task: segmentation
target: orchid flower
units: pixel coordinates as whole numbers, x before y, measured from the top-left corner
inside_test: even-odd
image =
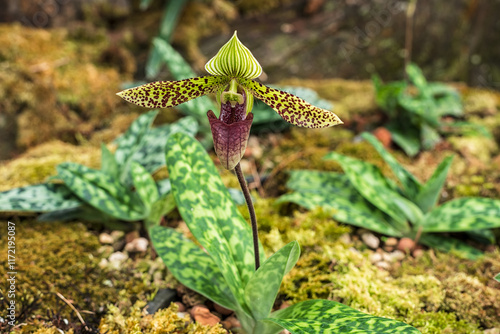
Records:
[[[215,93],[217,102],[221,107],[219,119],[211,110],[207,113],[214,141],[214,148],[223,166],[231,171],[239,163],[245,151],[253,118],[252,110],[254,97],[262,101],[271,107],[286,121],[294,125],[311,128],[325,128],[343,123],[336,114],[330,111],[313,106],[302,99],[286,92],[271,88],[253,80],[261,75],[262,68],[249,49],[240,42],[235,31],[232,37],[205,66],[206,71],[212,75],[174,81],[158,81],[122,91],[117,94],[127,101],[148,108],[163,108],[172,107],[198,97],[211,93]]]

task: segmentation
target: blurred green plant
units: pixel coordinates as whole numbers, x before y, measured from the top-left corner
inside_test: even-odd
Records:
[[[415,328],[398,321],[373,316],[360,312],[340,303],[327,300],[308,300],[271,313],[283,276],[289,272],[299,258],[300,248],[296,241],[289,243],[262,263],[258,270],[254,271],[253,244],[252,231],[234,204],[213,163],[201,145],[193,138],[182,133],[176,133],[168,139],[166,147],[166,159],[172,187],[172,193],[180,213],[199,245],[188,239],[181,233],[158,224],[150,226],[149,233],[155,249],[173,275],[184,285],[218,304],[234,311],[241,323],[244,333],[254,333],[265,334],[278,333],[287,328],[291,333],[331,333],[335,332],[350,333],[420,333]]]
[[[417,65],[410,64],[406,68],[410,84],[405,81],[397,81],[383,84],[379,76],[375,74],[372,79],[375,90],[375,97],[377,105],[385,112],[389,119],[387,127],[391,134],[392,140],[409,156],[413,156],[422,150],[432,149],[441,139],[441,134],[460,132],[468,132],[472,134],[490,135],[484,127],[468,122],[446,122],[442,120],[444,116],[460,117],[464,114],[461,98],[458,92],[450,86],[440,83],[428,82]]]
[[[51,178],[51,182],[14,189],[0,193],[0,211],[27,212],[46,212],[37,218],[42,221],[82,219],[101,222],[112,228],[126,229],[131,226],[123,223],[143,220],[147,222],[159,220],[162,216],[176,207],[170,194],[170,183],[168,179],[155,182],[150,174],[165,165],[164,150],[166,140],[172,133],[183,132],[193,136],[197,129],[197,122],[191,117],[184,118],[175,123],[150,128],[158,112],[154,110],[139,116],[131,125],[127,132],[116,140],[117,148],[113,155],[106,146],[102,145],[101,169],[97,170],[75,163],[62,163],[57,166],[57,175]],[[53,183],[59,179],[63,183]]]
[[[500,200],[476,197],[458,198],[436,206],[454,156],[446,157],[439,165],[426,183],[422,183],[401,165],[396,160],[372,134],[365,133],[361,136],[373,146],[392,170],[399,183],[384,176],[378,167],[366,162],[332,152],[324,158],[338,161],[345,173],[326,172],[303,170],[292,171],[287,185],[293,192],[282,196],[277,202],[292,202],[309,209],[319,206],[334,210],[333,218],[341,222],[374,231],[387,236],[418,238],[421,243],[442,251],[455,251],[468,258],[475,258],[482,254],[479,250],[458,239],[440,234],[448,232],[466,232],[477,239],[494,242],[494,234],[488,229],[500,227]]]

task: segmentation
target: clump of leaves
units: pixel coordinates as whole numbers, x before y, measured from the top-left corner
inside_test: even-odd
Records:
[[[0,210],[20,212],[44,212],[38,219],[43,221],[79,219],[104,222],[114,228],[126,229],[128,225],[120,224],[117,221],[159,220],[162,215],[173,209],[174,205],[169,194],[170,186],[168,179],[155,182],[150,174],[165,165],[164,148],[166,140],[170,134],[181,131],[192,134],[196,132],[197,127],[194,119],[187,117],[175,123],[154,128],[150,128],[158,111],[151,111],[139,117],[122,137],[117,139],[118,146],[114,154],[109,151],[106,146],[102,145],[101,169],[97,170],[75,163],[62,163],[57,166],[58,175],[52,180],[60,180],[64,183],[52,182],[14,189],[0,193]]]
[[[149,231],[154,248],[163,260],[172,274],[184,285],[223,306],[235,311],[245,333],[279,333],[283,328],[295,333],[317,333],[329,331],[341,331],[348,333],[363,331],[371,331],[383,333],[419,333],[416,329],[398,321],[376,317],[357,311],[345,305],[330,300],[307,300],[282,310],[271,312],[283,277],[292,269],[299,257],[300,249],[296,241],[290,242],[266,260],[262,258],[262,265],[255,272],[254,265],[252,231],[235,206],[212,161],[199,143],[191,137],[179,132],[168,139],[166,147],[166,160],[172,186],[172,192],[179,211],[191,232],[203,249],[176,230],[158,225],[150,226]]]
[[[445,116],[459,117],[463,115],[463,107],[461,98],[457,91],[451,87],[441,83],[432,83],[427,81],[416,64],[409,64],[405,70],[412,85],[404,81],[399,81],[383,84],[379,76],[374,75],[372,79],[375,89],[376,102],[389,118],[388,129],[391,133],[392,140],[405,151],[408,156],[415,156],[419,151],[432,149],[441,139],[441,134],[455,130],[470,131],[489,135],[487,130],[475,124],[464,122],[445,122],[441,119]]]
[[[467,197],[454,199],[437,206],[438,200],[453,158],[452,156],[446,157],[440,164],[426,183],[422,183],[401,165],[396,160],[373,135],[365,132],[362,136],[375,148],[392,170],[399,182],[399,185],[393,180],[384,176],[377,166],[333,152],[324,157],[334,160],[340,164],[346,174],[303,170],[293,171],[287,186],[295,192],[282,196],[278,202],[292,202],[310,209],[320,206],[326,209],[335,209],[333,217],[339,221],[390,236],[416,238],[418,234],[420,242],[434,248],[444,251],[456,251],[469,258],[474,258],[480,255],[480,251],[459,240],[448,236],[444,237],[441,233],[450,232],[466,232],[471,236],[494,243],[494,234],[488,229],[500,227],[500,200],[478,197]]]

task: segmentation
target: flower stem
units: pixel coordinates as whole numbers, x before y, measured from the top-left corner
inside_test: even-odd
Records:
[[[255,259],[255,270],[257,270],[260,266],[259,246],[258,237],[258,233],[256,217],[255,211],[252,200],[250,194],[249,189],[241,169],[240,163],[238,163],[234,169],[242,190],[248,208],[252,229],[254,249]]]

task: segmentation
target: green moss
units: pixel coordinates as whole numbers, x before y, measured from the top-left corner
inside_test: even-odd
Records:
[[[274,253],[286,244],[294,240],[298,240],[303,249],[313,249],[337,240],[341,235],[350,231],[349,227],[343,226],[339,226],[331,217],[331,213],[327,212],[320,208],[303,213],[296,211],[289,216],[281,214],[278,207],[274,205],[275,200],[262,198],[253,193],[255,199],[254,204],[258,221],[261,241],[265,247]],[[249,221],[247,206],[240,206],[240,211],[248,222]]]
[[[112,305],[108,306],[108,312],[106,316],[102,318],[99,328],[102,333],[113,334],[133,334],[137,333],[150,334],[217,334],[228,333],[218,324],[215,326],[204,326],[197,323],[191,323],[188,315],[179,315],[177,305],[173,304],[168,308],[159,311],[153,315],[148,314],[143,311],[145,303],[141,302],[137,302],[128,311],[124,312]]]
[[[167,286],[167,282],[163,280],[166,272],[164,265],[147,257],[138,261],[127,260],[118,270],[100,266],[101,257],[99,250],[101,246],[95,235],[89,232],[82,223],[42,223],[26,221],[16,221],[16,261],[18,276],[16,287],[16,305],[21,315],[24,309],[25,318],[19,318],[18,321],[28,323],[20,329],[22,333],[29,333],[38,328],[55,326],[58,319],[66,318],[69,322],[68,328],[76,328],[80,323],[75,313],[62,299],[58,293],[68,300],[79,310],[92,311],[93,315],[83,314],[84,319],[91,325],[101,317],[107,304],[116,304],[122,309],[130,307],[136,300],[144,300],[158,288]],[[6,251],[0,255],[0,264],[3,268],[7,267]],[[6,250],[6,238],[1,238],[0,247]],[[6,222],[1,222],[0,229],[7,230]],[[157,273],[162,273],[159,280]],[[0,304],[5,300],[0,297]]]
[[[484,332],[475,325],[462,320],[457,320],[455,315],[452,313],[448,313],[440,311],[435,313],[427,312],[417,314],[411,324],[420,330],[422,334],[477,334]]]
[[[449,277],[443,281],[443,285],[446,295],[443,305],[444,311],[450,311],[456,314],[458,318],[470,322],[476,322],[481,326],[487,328],[491,328],[500,326],[500,290],[491,288],[484,285],[475,277],[462,273],[457,274]]]

